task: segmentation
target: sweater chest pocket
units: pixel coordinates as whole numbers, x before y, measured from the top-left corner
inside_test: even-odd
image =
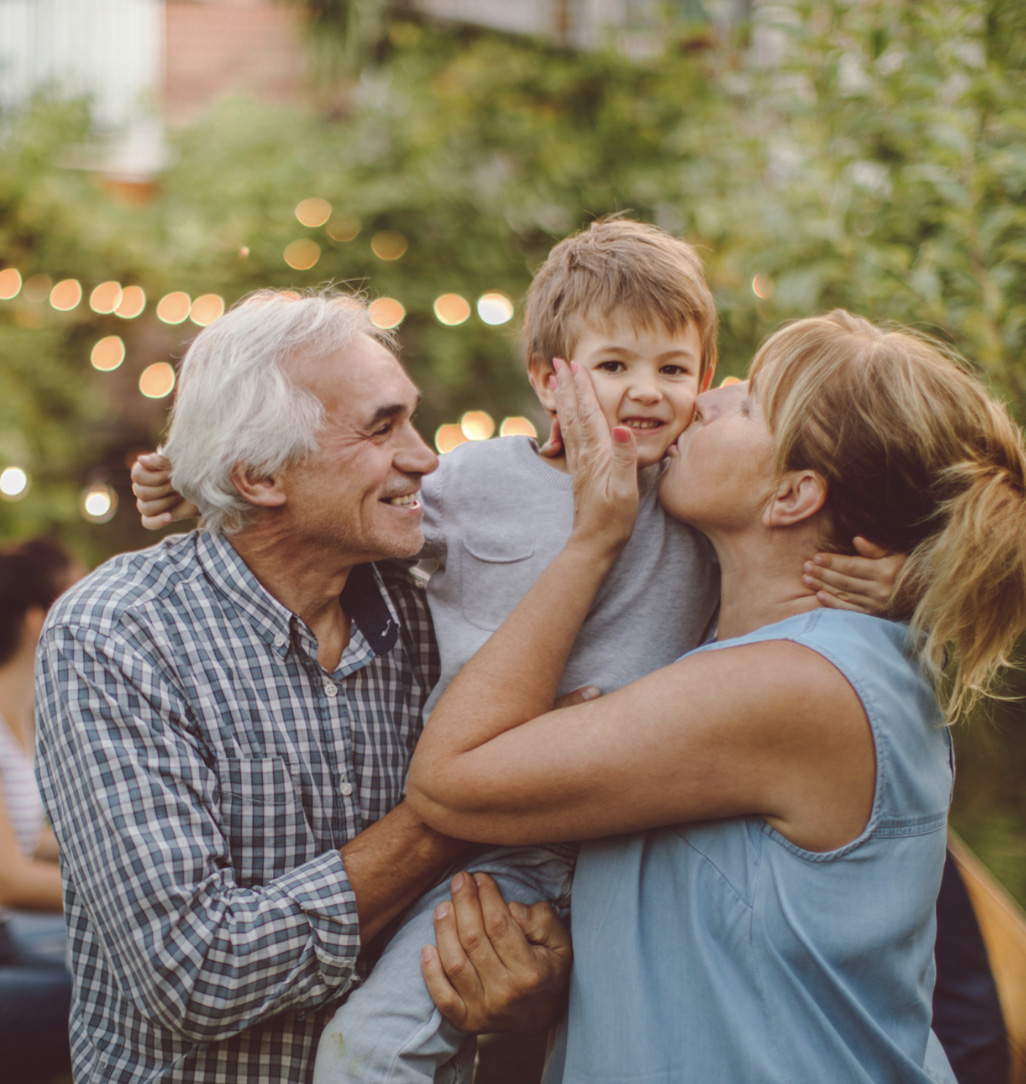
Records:
[[[460,593],[463,616],[475,627],[490,631],[496,629],[509,614],[538,577],[541,571],[534,558],[534,548],[526,541],[512,540],[506,545],[495,540],[481,541],[475,540],[462,542],[460,554]]]
[[[313,838],[286,760],[276,757],[222,760],[218,770],[221,786],[221,814],[222,826],[237,884],[244,888],[264,884],[282,875],[313,856]]]

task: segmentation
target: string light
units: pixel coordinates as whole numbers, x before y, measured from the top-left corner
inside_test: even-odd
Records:
[[[497,326],[508,322],[514,314],[514,307],[511,300],[505,295],[499,292],[494,291],[483,294],[479,297],[476,307],[480,319],[488,325]]]
[[[301,201],[295,208],[295,216],[300,223],[309,227],[317,227],[323,225],[330,217],[332,210],[331,204],[327,200],[317,197],[311,197]]]
[[[435,443],[436,449],[440,454],[444,454],[468,440],[459,424],[449,423],[439,427],[435,435]]]
[[[0,473],[0,497],[10,501],[20,500],[27,494],[29,483],[28,473],[23,468],[16,466],[9,466]]]
[[[191,307],[191,299],[189,294],[182,291],[176,291],[163,296],[157,306],[156,313],[159,319],[166,324],[175,325],[182,323],[189,315]]]
[[[375,233],[371,240],[371,249],[377,257],[385,261],[393,261],[402,257],[408,249],[408,242],[405,236],[397,231],[387,230]]]
[[[174,370],[168,362],[159,362],[150,365],[142,373],[139,380],[139,389],[145,397],[155,399],[166,397],[173,390],[175,382]]]
[[[0,272],[0,299],[5,300],[10,300],[17,296],[22,288],[22,279],[19,271],[14,268],[6,268]]]
[[[495,422],[487,412],[479,410],[464,412],[460,422],[460,429],[468,440],[476,441],[489,439],[495,433]]]
[[[118,501],[116,491],[111,487],[102,483],[94,483],[83,490],[80,497],[80,507],[83,517],[91,522],[98,523],[105,523],[112,519],[116,513]]]
[[[535,427],[530,420],[522,416],[511,416],[503,419],[499,431],[501,436],[515,436],[519,435],[534,438],[538,435]]]
[[[115,370],[123,363],[126,354],[124,342],[119,336],[113,335],[101,339],[94,345],[90,358],[92,366],[99,371],[107,372]]]
[[[65,279],[53,286],[50,295],[50,304],[56,311],[71,311],[80,304],[83,294],[81,284],[75,279]]]
[[[377,299],[370,304],[368,310],[372,322],[381,329],[391,329],[397,327],[405,317],[406,313],[403,306],[398,300],[388,297],[383,297]]]
[[[468,302],[461,295],[453,293],[440,295],[435,301],[433,307],[434,313],[439,322],[446,326],[457,326],[463,323],[469,318],[471,310]]]
[[[284,261],[292,268],[298,270],[307,270],[313,267],[319,260],[321,253],[321,247],[313,240],[307,238],[293,241],[286,246],[283,255]]]
[[[142,314],[146,306],[146,296],[144,290],[138,286],[128,286],[123,288],[120,301],[114,311],[115,315],[125,319],[133,319]]]
[[[112,314],[122,302],[122,289],[120,283],[113,281],[107,281],[95,287],[91,293],[89,303],[92,310],[99,314]]]

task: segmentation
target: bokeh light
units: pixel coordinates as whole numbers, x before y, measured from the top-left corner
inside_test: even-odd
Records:
[[[460,422],[460,428],[468,440],[487,440],[495,433],[495,423],[492,417],[487,412],[479,410],[464,412]]]
[[[310,197],[301,201],[295,208],[295,216],[300,223],[309,227],[317,227],[322,225],[329,219],[332,209],[331,205],[328,201],[318,197]]]
[[[207,326],[224,314],[225,304],[223,298],[216,294],[206,294],[198,297],[193,301],[190,311],[190,320],[202,328]]]
[[[477,311],[481,320],[488,325],[496,326],[508,322],[514,314],[514,307],[512,301],[505,295],[499,292],[492,291],[481,295],[477,302]]]
[[[54,285],[50,294],[50,304],[57,311],[71,311],[79,305],[82,299],[83,293],[81,285],[77,279],[65,279]]]
[[[29,482],[28,474],[23,468],[16,466],[9,466],[0,473],[0,496],[7,500],[19,500],[27,494]]]
[[[530,420],[522,416],[511,416],[503,419],[499,431],[501,436],[526,436],[534,438],[538,435],[535,427]]]
[[[441,324],[448,326],[457,326],[463,323],[469,318],[471,310],[468,301],[459,294],[450,293],[439,296],[435,301],[433,308],[436,317]]]
[[[721,382],[719,386],[722,387],[727,387],[741,382],[740,378],[735,376],[727,375]]]
[[[145,397],[154,399],[166,397],[174,389],[175,375],[172,366],[166,362],[159,362],[150,365],[142,373],[139,380],[139,389]]]
[[[9,300],[17,296],[22,287],[22,279],[19,271],[14,268],[6,268],[0,272],[0,299]]]
[[[99,314],[112,314],[122,302],[122,288],[119,282],[113,281],[106,281],[95,287],[91,293],[89,303],[92,310]]]
[[[772,297],[774,290],[774,286],[772,281],[769,276],[762,274],[756,274],[752,280],[751,288],[756,295],[763,300]]]
[[[311,239],[299,239],[288,244],[284,250],[283,257],[286,263],[295,270],[307,270],[313,267],[319,260],[321,253],[321,247]]]
[[[40,272],[26,279],[23,285],[23,296],[26,301],[33,303],[39,303],[44,301],[48,298],[52,288],[52,281],[49,275]]]
[[[128,286],[123,288],[120,302],[114,311],[116,315],[124,319],[133,319],[142,314],[146,306],[146,296],[144,290],[138,286]]]
[[[408,241],[404,235],[396,231],[388,230],[375,233],[371,240],[371,248],[375,255],[380,259],[387,261],[397,260],[404,255],[408,247]]]
[[[177,291],[165,295],[158,304],[156,311],[158,317],[162,322],[172,325],[180,324],[188,317],[191,309],[191,299],[188,293]]]
[[[116,491],[111,487],[102,483],[95,483],[83,490],[80,497],[80,509],[85,519],[95,523],[105,523],[112,519],[116,512],[118,503]]]
[[[119,336],[112,335],[100,339],[94,346],[91,353],[91,363],[97,370],[106,372],[116,370],[124,360],[126,352],[124,342]]]
[[[467,439],[460,425],[449,423],[439,427],[435,435],[435,447],[440,454],[444,454],[461,444],[465,443]]]
[[[348,215],[339,215],[332,218],[326,226],[326,232],[331,239],[338,242],[350,242],[359,234],[361,226],[360,220],[354,216]]]
[[[382,329],[391,329],[397,327],[402,321],[406,314],[404,306],[396,299],[388,297],[383,297],[377,299],[370,304],[368,309],[371,320],[378,327]]]

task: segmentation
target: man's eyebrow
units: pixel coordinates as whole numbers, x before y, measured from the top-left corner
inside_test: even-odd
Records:
[[[413,410],[410,410],[409,402],[400,402],[379,406],[367,423],[368,427],[372,427],[385,420],[389,420],[404,415],[408,410],[412,414],[420,403],[423,396],[418,392],[414,401]]]

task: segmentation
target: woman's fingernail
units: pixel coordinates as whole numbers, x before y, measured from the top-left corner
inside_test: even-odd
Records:
[[[558,373],[564,365],[563,359],[559,358],[553,358],[552,362],[554,371]]]
[[[579,371],[579,367],[576,362],[572,361],[570,363],[570,369],[573,374],[575,374]]]
[[[629,443],[631,439],[630,431],[625,427],[616,426],[612,430],[612,435],[615,442],[622,443]]]

